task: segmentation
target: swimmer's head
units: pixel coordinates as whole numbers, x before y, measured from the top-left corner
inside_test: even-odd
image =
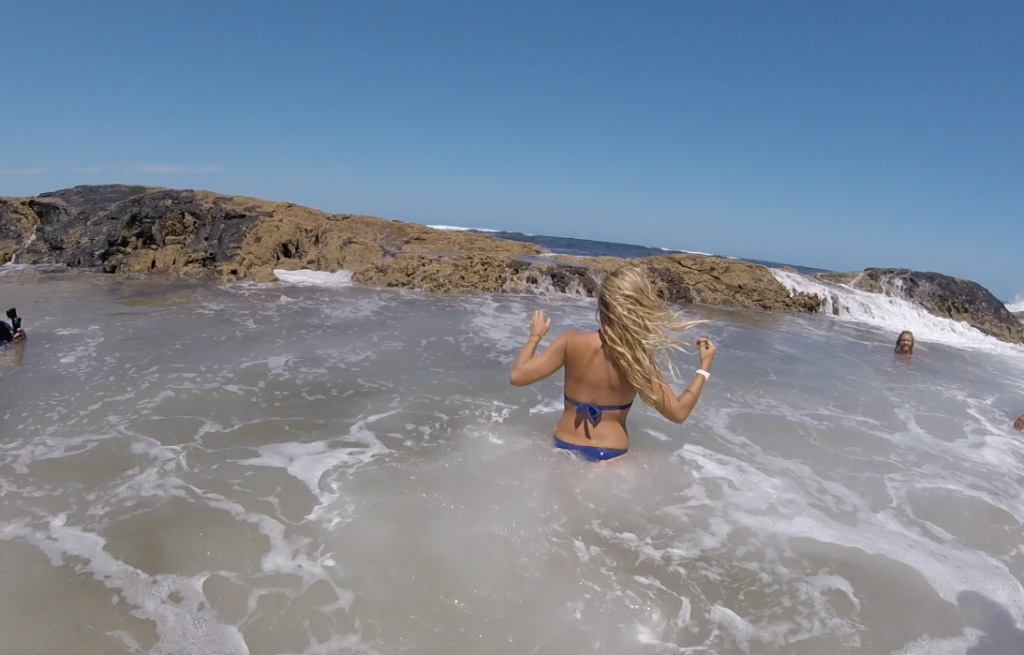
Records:
[[[896,344],[895,351],[898,354],[902,354],[909,355],[913,354],[914,337],[911,331],[904,331],[899,334]]]

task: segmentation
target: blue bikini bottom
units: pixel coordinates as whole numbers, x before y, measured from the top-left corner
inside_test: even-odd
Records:
[[[619,457],[626,454],[628,450],[622,449],[601,448],[599,447],[573,444],[553,437],[555,447],[572,452],[583,459],[593,462],[604,461]]]

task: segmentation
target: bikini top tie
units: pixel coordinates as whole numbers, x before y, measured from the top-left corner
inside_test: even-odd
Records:
[[[591,425],[596,425],[604,411],[624,410],[632,407],[633,401],[622,405],[598,405],[577,401],[565,395],[565,400],[570,403],[576,406],[576,412],[577,416],[584,412],[585,418]]]

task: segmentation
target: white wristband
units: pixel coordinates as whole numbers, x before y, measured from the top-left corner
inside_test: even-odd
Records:
[[[701,369],[697,369],[694,373],[701,375],[707,380],[710,378],[710,374],[708,371]]]

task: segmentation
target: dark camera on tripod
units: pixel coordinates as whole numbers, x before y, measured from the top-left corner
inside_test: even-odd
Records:
[[[9,308],[6,313],[7,317],[11,320],[11,326],[13,331],[18,331],[21,327],[22,319],[18,316],[15,308]]]

